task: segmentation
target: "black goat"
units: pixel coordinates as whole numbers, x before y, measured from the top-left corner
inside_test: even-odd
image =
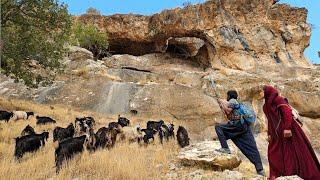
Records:
[[[164,124],[160,127],[159,132],[159,138],[162,145],[163,142],[163,138],[166,138],[167,141],[169,141],[169,137],[175,138],[174,137],[174,126],[172,123],[167,125],[165,124]]]
[[[177,133],[177,138],[178,144],[179,144],[181,148],[185,147],[189,145],[189,142],[190,138],[189,138],[187,130],[184,127],[180,126],[179,127]]]
[[[54,128],[53,135],[53,140],[54,142],[58,140],[59,141],[63,140],[64,139],[69,138],[74,136],[75,131],[74,127],[72,123],[70,123],[67,128],[57,127]]]
[[[77,154],[81,153],[84,149],[84,143],[86,142],[87,138],[86,134],[82,136],[73,138],[68,138],[64,140],[59,142],[58,146],[55,150],[55,159],[56,169],[56,173],[58,173],[61,167],[64,160],[68,160],[72,158],[75,154]]]
[[[92,129],[95,124],[95,121],[93,117],[85,117],[81,118],[76,118],[75,122],[75,126],[77,133],[77,134],[86,133],[91,129]]]
[[[144,136],[143,137],[144,143],[148,144],[149,143],[149,139],[152,139],[154,142],[154,135],[157,131],[153,129],[141,129],[142,132],[144,132]]]
[[[28,125],[22,130],[21,135],[23,136],[28,135],[35,134],[34,128],[33,128],[29,125]]]
[[[52,123],[56,123],[56,121],[49,117],[43,116],[36,116],[37,121],[36,124],[43,124]]]
[[[22,158],[25,153],[28,152],[33,152],[37,150],[42,146],[45,146],[45,142],[48,138],[49,137],[49,133],[48,132],[44,132],[40,134],[33,134],[20,137],[18,137],[14,140],[16,141],[15,150],[14,156],[18,159]]]
[[[124,117],[121,117],[119,114],[118,116],[118,121],[116,122],[111,122],[108,124],[108,128],[119,128],[123,127],[131,125],[130,124],[130,120]]]
[[[0,121],[2,120],[6,120],[4,121],[7,122],[11,119],[10,118],[14,117],[13,116],[13,112],[4,111],[0,111]]]
[[[164,121],[162,120],[158,121],[148,121],[147,124],[147,129],[152,129],[156,131],[159,131],[161,126],[164,124]]]
[[[174,132],[174,125],[175,124],[171,123],[167,125],[168,127],[168,137],[172,137],[174,139],[175,138],[174,135],[175,135]]]
[[[118,116],[118,122],[122,127],[127,126],[131,125],[130,124],[130,120],[124,117],[121,117],[119,114]]]
[[[30,115],[34,116],[34,112],[26,112],[27,114],[27,118],[28,120],[29,116],[32,116]]]
[[[96,139],[96,148],[108,148],[108,149],[112,148],[115,144],[117,136],[120,132],[119,129],[116,129],[103,127],[97,131],[95,135]]]

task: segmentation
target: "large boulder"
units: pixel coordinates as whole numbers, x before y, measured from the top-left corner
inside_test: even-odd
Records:
[[[89,50],[76,46],[70,46],[69,48],[68,55],[69,59],[73,61],[84,61],[88,59],[93,59],[93,54]]]
[[[178,156],[178,158],[182,164],[190,166],[198,166],[205,169],[209,168],[215,170],[223,170],[227,169],[231,170],[239,166],[241,162],[241,159],[237,156],[237,152],[233,146],[231,148],[232,154],[228,154],[220,153],[214,150],[220,148],[220,143],[217,141],[204,141],[198,143],[192,144],[186,147],[181,150]]]

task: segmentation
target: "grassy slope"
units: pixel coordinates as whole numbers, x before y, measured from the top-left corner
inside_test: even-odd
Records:
[[[110,150],[100,150],[94,153],[85,152],[81,155],[77,156],[61,171],[59,175],[55,175],[54,160],[54,145],[52,141],[52,131],[55,125],[36,126],[34,116],[29,120],[12,121],[8,123],[0,122],[0,174],[6,179],[45,179],[49,178],[66,179],[78,178],[81,179],[158,179],[168,171],[168,164],[176,155],[179,149],[175,141],[171,141],[162,145],[158,143],[145,147],[139,147],[135,144],[124,144],[118,143],[114,149]],[[1,109],[12,110],[28,110],[33,111],[37,114],[50,116],[57,120],[57,126],[66,126],[71,122],[73,122],[76,116],[93,115],[97,120],[96,130],[100,127],[105,125],[110,121],[117,117],[106,117],[102,115],[91,112],[80,112],[67,107],[55,105],[53,109],[48,105],[42,105],[20,100],[8,100],[0,97],[0,105]],[[36,132],[41,132],[44,130],[50,130],[50,136],[45,147],[34,153],[29,153],[24,156],[20,163],[16,162],[13,156],[15,143],[14,138],[20,135],[21,131],[28,123],[35,128]],[[133,119],[133,124],[145,121],[141,119]]]

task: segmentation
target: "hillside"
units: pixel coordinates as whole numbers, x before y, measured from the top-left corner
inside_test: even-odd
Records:
[[[64,73],[60,74],[51,86],[30,89],[22,83],[15,83],[13,79],[0,74],[0,108],[7,110],[31,110],[38,114],[49,115],[58,119],[58,126],[64,126],[73,121],[76,116],[90,115],[98,119],[97,127],[101,127],[113,120],[120,114],[132,119],[134,124],[152,119],[163,119],[176,125],[183,125],[188,129],[192,142],[215,139],[214,125],[225,120],[217,102],[217,97],[225,98],[227,90],[234,89],[239,92],[241,101],[250,102],[258,115],[258,121],[253,127],[265,167],[267,168],[266,120],[262,110],[263,100],[258,95],[264,85],[269,84],[276,86],[279,90],[302,115],[305,123],[304,127],[316,151],[320,154],[320,67],[310,64],[303,54],[304,50],[309,44],[311,29],[306,22],[307,10],[303,8],[297,8],[282,4],[273,4],[268,0],[238,0],[236,4],[231,0],[220,0],[169,10],[149,16],[133,15],[134,14],[105,16],[95,15],[85,15],[73,18],[75,21],[92,22],[109,35],[110,50],[113,55],[96,61],[90,51],[79,47],[72,46],[62,62],[65,66]],[[41,179],[48,178],[69,179],[73,178],[90,179],[112,178],[117,179],[168,179],[167,174],[175,174],[171,179],[192,178],[191,174],[198,171],[194,167],[171,169],[172,164],[178,166],[175,158],[179,150],[174,140],[162,146],[157,144],[147,148],[131,147],[129,151],[125,145],[120,145],[111,151],[100,151],[92,155],[84,154],[77,160],[72,161],[67,169],[59,176],[54,176],[53,161],[53,139],[49,139],[50,144],[34,156],[30,155],[25,158],[26,162],[19,164],[18,169],[27,171],[26,166],[37,161],[33,169],[36,173],[46,160],[46,154],[50,153],[50,163],[46,163],[46,168],[50,170],[33,178],[30,173],[18,177]],[[12,156],[14,139],[28,122],[10,122],[6,124],[1,122],[0,127],[1,148],[0,155],[0,168],[3,173],[16,173],[5,165],[14,163]],[[237,170],[248,179],[254,177],[253,166],[241,155],[243,162]],[[199,173],[208,179],[223,177],[227,174],[212,174],[206,169]],[[130,163],[123,165],[110,163],[117,161],[123,162],[132,161],[131,155],[135,157],[133,164],[141,169],[135,170]],[[29,66],[30,71],[41,71],[41,65]],[[54,126],[42,126],[36,130],[52,130]],[[35,126],[34,118],[29,122]],[[149,167],[159,167],[159,171]],[[106,168],[104,163],[113,168]],[[81,166],[76,165],[80,162]]]

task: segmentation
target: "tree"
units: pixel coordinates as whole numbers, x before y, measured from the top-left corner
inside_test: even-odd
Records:
[[[1,66],[5,73],[13,75],[17,79],[23,79],[27,85],[31,85],[35,80],[35,78],[23,65],[27,63],[31,60],[35,60],[46,68],[53,70],[59,69],[60,65],[59,61],[62,57],[65,51],[64,46],[68,41],[70,33],[72,22],[71,16],[68,13],[67,6],[63,4],[59,4],[57,0],[1,0],[1,39],[3,46],[1,56]]]
[[[86,10],[86,14],[93,15],[101,15],[100,11],[95,8],[91,7],[90,7]]]
[[[107,49],[109,44],[108,43],[108,38],[107,33],[99,31],[99,29],[92,24],[85,24],[78,22],[80,23],[75,23],[72,29],[72,43],[73,45],[77,45],[87,49],[92,52],[94,56],[96,59],[100,59],[106,56],[107,56],[108,52]]]
[[[187,1],[183,2],[182,6],[183,4],[183,7],[188,7],[192,6],[192,3],[190,1]]]

